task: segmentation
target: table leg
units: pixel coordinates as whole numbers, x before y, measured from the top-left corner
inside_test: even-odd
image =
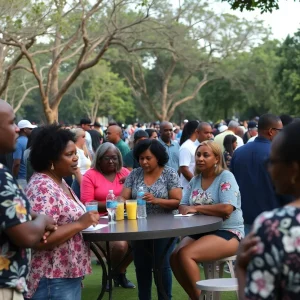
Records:
[[[97,258],[101,266],[103,271],[102,282],[102,287],[99,295],[97,299],[97,300],[101,300],[103,297],[106,291],[106,286],[108,281],[109,287],[109,300],[112,300],[113,279],[113,275],[114,275],[119,273],[119,269],[120,267],[126,259],[130,256],[132,252],[132,248],[130,247],[121,262],[114,268],[112,268],[109,243],[107,240],[106,245],[106,249],[104,249],[99,245],[96,243],[91,242],[90,245],[91,250],[93,251]],[[106,260],[106,265],[102,258],[101,254],[102,252]]]
[[[97,300],[101,300],[103,297],[105,293],[106,289],[106,285],[108,276],[106,267],[105,262],[104,262],[100,252],[102,252],[102,248],[100,251],[100,247],[95,244],[96,243],[91,242],[90,245],[90,247],[93,252],[97,258],[102,268],[102,287],[99,295],[97,299]],[[104,252],[103,254],[105,254]]]
[[[154,250],[155,252],[154,245],[154,240],[152,240],[152,248],[153,262],[153,266],[154,278],[158,289],[162,294],[165,300],[169,300],[168,295],[167,295],[163,285],[162,277],[162,273],[161,271],[165,257],[168,251],[173,243],[175,239],[175,237],[171,237],[173,238],[170,238],[163,252],[162,253],[158,264],[155,263],[155,257]]]

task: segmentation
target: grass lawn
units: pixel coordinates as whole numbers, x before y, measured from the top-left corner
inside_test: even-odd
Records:
[[[102,274],[101,267],[97,265],[94,260],[92,264],[93,268],[93,274],[85,277],[84,283],[84,287],[82,295],[82,300],[96,300],[99,293],[100,289]],[[113,289],[113,300],[137,300],[137,289],[124,289],[120,287]],[[187,294],[183,290],[174,277],[173,278],[173,300],[188,300]],[[134,267],[133,262],[127,270],[127,276],[136,286],[136,281]],[[235,292],[225,292],[221,294],[221,300],[236,300],[237,298]],[[154,281],[153,280],[152,297],[153,300],[157,300],[157,298]],[[203,273],[201,268],[201,278],[205,278],[204,277]],[[102,299],[107,300],[108,296],[107,295]]]

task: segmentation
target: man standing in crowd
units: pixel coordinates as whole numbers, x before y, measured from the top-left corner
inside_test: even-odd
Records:
[[[256,137],[258,133],[257,130],[257,123],[254,121],[249,121],[248,124],[248,129],[246,133],[245,132],[243,139],[245,145],[248,141],[254,141],[254,140]]]
[[[200,122],[198,126],[196,131],[197,135],[197,140],[195,143],[197,147],[201,142],[209,140],[211,140],[214,138],[213,131],[213,130],[210,124],[206,122]]]
[[[23,157],[24,153],[27,147],[28,137],[30,136],[32,129],[36,127],[36,126],[32,124],[27,120],[21,120],[18,124],[18,128],[20,129],[19,133],[19,137],[17,139],[16,147],[14,152],[13,155],[13,160],[12,173],[15,178],[16,178],[18,183],[23,189],[24,190],[27,184],[27,169],[26,164]]]
[[[85,130],[85,135],[86,145],[90,155],[93,159],[94,153],[92,145],[92,140],[91,136],[89,132],[90,129],[91,131],[91,125],[92,127],[91,120],[89,119],[84,118],[80,120],[80,124],[79,124],[82,129]]]
[[[235,135],[237,138],[237,147],[239,147],[243,145],[244,144],[242,138],[237,135],[237,132],[239,127],[239,123],[235,121],[230,121],[228,125],[228,129],[225,131],[217,135],[214,140],[217,144],[218,143],[222,150],[222,154],[225,150],[223,144],[225,136],[229,135],[230,134]]]
[[[28,201],[22,191],[18,187],[16,182],[4,165],[0,164],[0,225],[1,223],[0,235],[0,300],[23,300],[22,292],[27,291],[26,278],[28,271],[30,256],[30,250],[25,248],[33,247],[42,240],[46,238],[45,231],[51,230],[55,230],[54,221],[53,219],[45,215],[30,214],[30,206]],[[14,151],[19,129],[15,123],[15,116],[12,108],[6,101],[0,100],[0,151],[2,155]]]
[[[178,142],[172,140],[173,132],[173,127],[172,123],[164,121],[160,125],[160,134],[159,141],[165,148],[169,156],[169,160],[167,163],[168,166],[172,168],[176,171],[178,171],[179,167],[179,149],[180,147]]]
[[[117,125],[110,125],[107,130],[106,137],[107,141],[114,144],[120,151],[123,159],[123,161],[125,157],[128,152],[130,152],[130,148],[129,147],[122,139],[122,128]]]
[[[265,166],[265,162],[269,157],[271,146],[271,142],[282,128],[282,123],[279,117],[271,114],[265,114],[260,117],[258,123],[258,135],[252,143],[248,143],[235,151],[231,161],[231,170],[235,177],[239,186],[241,195],[241,203],[245,225],[245,234],[249,233],[254,220],[261,212],[271,210],[280,206],[281,205],[279,199],[276,195],[269,175]]]

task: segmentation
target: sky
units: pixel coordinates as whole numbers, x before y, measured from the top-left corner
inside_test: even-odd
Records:
[[[300,1],[298,0],[295,1],[291,0],[279,0],[279,9],[275,10],[271,13],[265,13],[261,14],[259,10],[250,12],[245,10],[242,12],[236,10],[232,10],[227,2],[221,2],[217,0],[211,0],[210,3],[212,3],[213,9],[217,12],[221,12],[233,14],[245,19],[252,20],[256,18],[263,20],[265,22],[266,26],[270,27],[273,34],[273,38],[283,41],[286,38],[288,34],[293,35],[300,27]],[[178,1],[183,2],[184,0],[171,0],[176,8]]]
[[[300,27],[300,1],[286,0],[279,0],[279,9],[275,10],[271,13],[265,13],[261,14],[259,10],[251,12],[247,11],[243,11],[243,12],[231,10],[230,5],[226,2],[216,4],[220,10],[229,13],[234,14],[240,17],[244,17],[245,19],[252,20],[256,18],[263,20],[271,29],[273,34],[273,37],[280,40],[284,40],[288,34],[293,35]]]

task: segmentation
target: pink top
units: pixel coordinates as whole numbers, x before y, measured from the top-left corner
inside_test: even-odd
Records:
[[[120,179],[129,175],[130,171],[126,168],[122,168],[120,172],[116,174],[114,181],[112,182],[108,180],[98,171],[93,168],[90,169],[83,175],[80,189],[81,193],[81,197],[80,198],[83,203],[89,202],[95,200],[101,202],[105,202],[109,190],[114,190],[114,195],[119,196],[121,193],[123,186],[124,185],[120,183]]]
[[[42,277],[51,278],[77,278],[85,275],[91,273],[90,256],[89,244],[83,240],[82,232],[79,232],[67,241],[51,250],[33,250],[29,274],[27,279],[28,291],[26,297],[31,298],[35,292]],[[31,205],[33,211],[52,216],[58,226],[74,222],[86,212],[83,204],[77,199],[76,195],[72,192],[73,196],[76,200],[72,199],[63,192],[62,188],[58,185],[47,175],[40,173],[34,173],[25,191]],[[68,185],[63,181],[66,186]]]

